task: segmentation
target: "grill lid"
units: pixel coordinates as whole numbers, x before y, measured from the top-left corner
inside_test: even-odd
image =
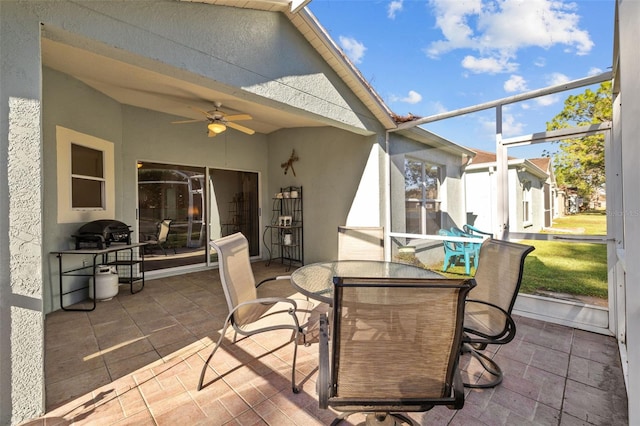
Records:
[[[76,240],[76,249],[91,247],[104,248],[104,246],[109,247],[111,242],[122,242],[130,244],[131,240],[130,236],[132,231],[128,225],[116,220],[103,219],[90,222],[84,225],[78,229],[77,233],[73,236]]]

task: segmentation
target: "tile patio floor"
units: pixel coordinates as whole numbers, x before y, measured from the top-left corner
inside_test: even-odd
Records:
[[[123,285],[118,296],[110,301],[100,302],[93,312],[54,312],[46,317],[46,415],[26,423],[30,425],[86,424],[93,425],[328,425],[336,414],[318,408],[315,382],[317,375],[317,343],[298,347],[297,379],[303,383],[301,393],[293,394],[290,387],[291,344],[286,344],[291,333],[270,332],[224,346],[213,359],[202,392],[195,391],[200,370],[218,336],[227,312],[217,270],[212,270],[147,281],[143,291],[132,296]],[[518,333],[514,341],[496,351],[494,357],[506,372],[502,385],[492,390],[467,390],[464,408],[456,412],[438,406],[427,413],[411,414],[418,423],[438,425],[627,425],[627,400],[616,342],[612,338],[526,318],[517,318]],[[285,273],[281,266],[258,263],[254,265],[256,280]],[[270,294],[290,296],[295,293],[285,280],[268,285]],[[463,359],[466,375],[477,371],[477,366]],[[355,415],[344,424],[357,424],[363,418]]]

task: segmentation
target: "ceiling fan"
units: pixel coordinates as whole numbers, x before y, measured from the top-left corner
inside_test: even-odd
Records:
[[[247,134],[251,135],[256,132],[252,129],[234,122],[237,121],[251,120],[253,118],[248,114],[239,114],[229,115],[220,109],[222,104],[219,102],[214,102],[215,110],[207,111],[194,107],[191,108],[202,113],[206,117],[203,119],[197,119],[177,121],[172,122],[172,124],[181,124],[198,122],[207,121],[208,137],[213,137],[225,131],[229,127]]]

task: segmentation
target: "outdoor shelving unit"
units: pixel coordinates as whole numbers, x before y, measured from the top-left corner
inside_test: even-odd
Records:
[[[303,236],[303,196],[302,187],[290,186],[281,189],[280,193],[272,199],[272,214],[271,223],[266,226],[263,236],[263,241],[268,252],[269,256],[267,267],[272,261],[280,260],[282,264],[288,264],[288,271],[293,264],[304,265]]]

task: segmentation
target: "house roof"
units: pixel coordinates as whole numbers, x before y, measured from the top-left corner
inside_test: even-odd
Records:
[[[400,130],[395,133],[406,137],[417,142],[455,154],[460,154],[464,155],[468,158],[476,156],[476,152],[470,149],[450,141],[436,134],[416,126]],[[466,159],[462,161],[466,163]]]
[[[551,163],[549,158],[543,158],[525,159],[509,156],[508,159],[508,164],[511,168],[519,165],[523,167],[528,171],[533,174],[540,177],[549,177],[551,174]],[[497,157],[495,153],[477,149],[472,149],[476,154],[470,164],[466,166],[466,170],[483,170],[491,167],[495,167],[497,163]]]

